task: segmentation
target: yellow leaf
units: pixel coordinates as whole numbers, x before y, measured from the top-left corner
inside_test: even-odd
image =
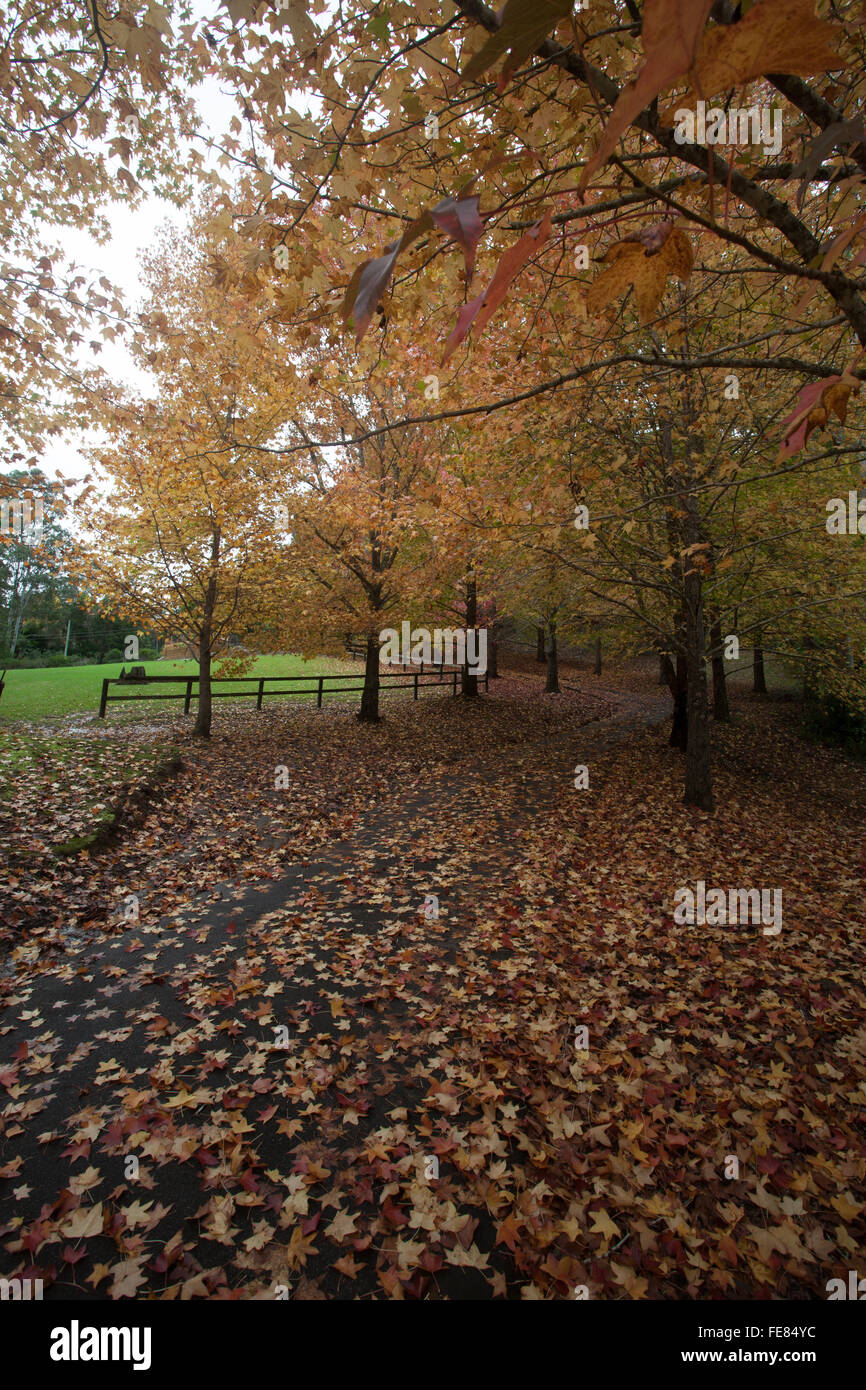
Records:
[[[98,1235],[102,1233],[103,1225],[103,1203],[98,1203],[90,1207],[80,1207],[71,1213],[60,1226],[60,1234],[71,1239],[84,1238]]]
[[[608,1242],[615,1237],[619,1237],[621,1233],[619,1229],[611,1219],[606,1211],[602,1210],[592,1213],[594,1220],[590,1230],[598,1233],[605,1237]]]

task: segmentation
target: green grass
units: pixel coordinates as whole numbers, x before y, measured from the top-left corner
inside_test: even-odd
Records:
[[[103,679],[118,677],[123,663],[102,665],[12,670],[7,672],[5,688],[0,699],[0,722],[53,718],[80,712],[97,714]],[[347,673],[356,673],[359,684],[363,676],[363,662],[320,657],[307,661],[296,655],[269,655],[258,658],[252,670],[255,676],[292,676]],[[143,662],[148,675],[197,675],[199,666],[194,661]],[[154,711],[182,712],[182,701],[133,701],[123,712],[133,710],[143,717]],[[247,701],[234,699],[230,702],[216,701],[215,710],[237,704],[245,705]],[[111,702],[106,710],[109,720],[121,707]],[[148,687],[160,693],[172,692],[176,687]],[[122,687],[112,686],[109,691],[112,695],[122,692]],[[255,696],[255,685],[250,685],[251,694]],[[181,693],[184,687],[178,684],[177,689]]]
[[[765,677],[768,693],[798,695],[802,693],[802,673],[798,672],[796,664],[766,652],[764,659]],[[725,664],[727,680],[738,688],[751,690],[753,679],[753,652],[749,649],[741,648],[739,660],[727,660]]]

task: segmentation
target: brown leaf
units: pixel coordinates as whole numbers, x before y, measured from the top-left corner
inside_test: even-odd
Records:
[[[843,34],[840,26],[815,18],[815,0],[759,0],[746,16],[733,26],[714,25],[707,29],[699,48],[687,94],[676,101],[676,109],[694,108],[699,99],[707,99],[766,74],[777,72],[805,77],[816,73],[844,68],[848,65],[838,52],[838,43]],[[675,107],[671,107],[662,115],[663,124],[673,124]]]
[[[645,61],[637,76],[622,89],[609,118],[597,150],[586,166],[579,184],[579,191],[583,192],[596,168],[608,159],[624,131],[660,92],[668,88],[691,67],[714,0],[646,0],[643,11],[642,38]]]
[[[640,243],[635,241],[622,241],[611,246],[605,255],[606,266],[590,288],[587,297],[587,310],[592,315],[598,315],[609,304],[625,292],[629,285],[633,285],[641,323],[648,323],[653,319],[663,296],[670,275],[684,281],[689,277],[693,261],[691,243],[687,235],[678,228],[669,233],[658,251],[646,251]]]
[[[467,63],[461,75],[463,81],[473,80],[483,74],[505,53],[509,54],[500,79],[500,90],[511,75],[533,52],[561,20],[571,12],[574,0],[505,0],[500,27],[496,33],[489,36],[480,50]]]

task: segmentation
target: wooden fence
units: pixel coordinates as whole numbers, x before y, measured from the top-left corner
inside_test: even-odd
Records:
[[[256,698],[256,709],[261,709],[264,698],[282,695],[296,698],[315,695],[317,708],[321,708],[324,696],[361,692],[365,688],[355,672],[344,675],[248,677],[224,678],[212,677],[212,698]],[[107,703],[135,700],[161,700],[184,699],[184,714],[189,713],[192,700],[198,696],[199,675],[160,676],[133,679],[107,678],[103,680],[98,717],[105,718]],[[451,684],[456,697],[461,668],[438,665],[425,671],[422,663],[419,669],[411,672],[379,673],[380,693],[398,689],[413,689],[413,699],[418,699],[419,691]],[[109,694],[109,687],[119,684],[124,691],[138,690],[143,686],[166,684],[181,684],[186,689],[164,694],[154,693]],[[280,683],[306,684],[306,689],[270,689],[265,687]],[[219,685],[242,685],[255,687],[251,689],[222,691],[214,688]],[[488,675],[486,671],[479,679],[487,690],[489,684]],[[335,684],[333,689],[326,689],[327,684],[354,681],[353,685]]]

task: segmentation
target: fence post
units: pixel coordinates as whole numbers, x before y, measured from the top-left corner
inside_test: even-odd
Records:
[[[264,678],[261,678],[259,682],[257,700],[257,709],[261,711],[264,688]]]
[[[191,701],[192,689],[193,682],[191,677],[186,682],[186,688],[184,710],[184,714],[189,714]]]
[[[416,701],[418,698],[418,672],[416,672],[414,676],[414,693],[413,697]]]
[[[323,686],[323,677],[318,677],[317,709],[322,707]]]
[[[99,718],[105,718],[106,712],[106,706],[108,695],[109,680],[107,679],[103,679],[100,705],[99,710]]]

